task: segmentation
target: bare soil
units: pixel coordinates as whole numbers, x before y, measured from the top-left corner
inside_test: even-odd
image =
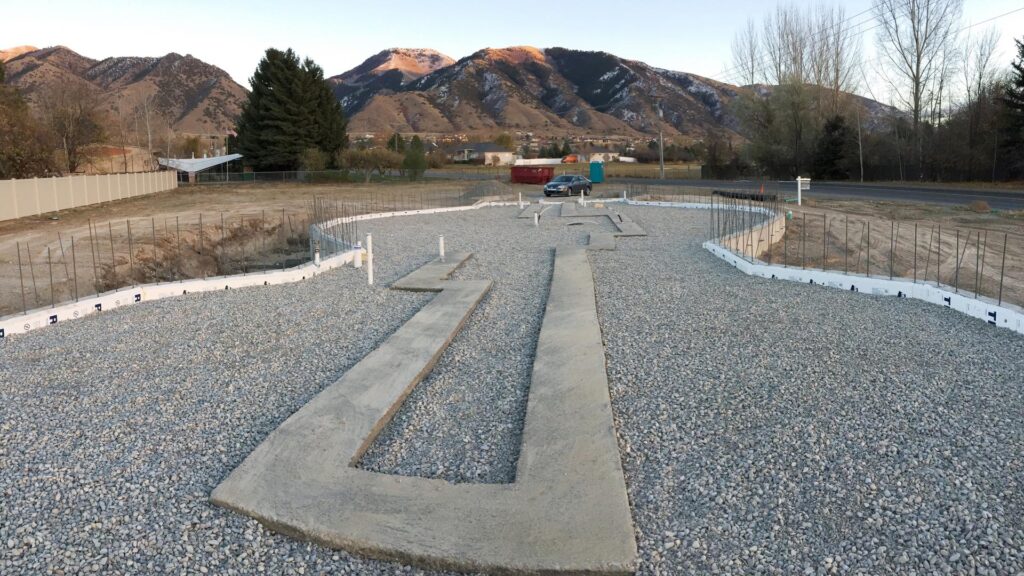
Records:
[[[512,194],[514,187],[490,181],[428,181],[412,183],[339,184],[257,183],[194,186],[127,200],[89,206],[41,216],[0,222],[0,316],[57,303],[131,284],[193,278],[295,265],[308,259],[308,226],[312,217],[310,205],[315,196],[342,203],[357,211],[412,209],[442,205],[460,205],[481,194]],[[535,191],[535,187],[522,187],[523,192]]]

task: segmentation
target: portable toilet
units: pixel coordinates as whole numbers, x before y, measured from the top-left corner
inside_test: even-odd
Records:
[[[604,182],[604,167],[602,162],[598,161],[592,161],[590,164],[590,178],[591,182],[596,183],[600,183]]]

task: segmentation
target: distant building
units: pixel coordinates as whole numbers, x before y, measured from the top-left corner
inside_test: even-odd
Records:
[[[620,153],[609,148],[598,146],[589,147],[585,155],[586,155],[588,162],[600,162],[604,163],[618,161],[620,157]]]
[[[494,166],[512,165],[520,156],[514,152],[508,150],[503,147],[493,143],[486,142],[461,145],[448,149],[446,154],[451,161],[457,163],[475,163]]]

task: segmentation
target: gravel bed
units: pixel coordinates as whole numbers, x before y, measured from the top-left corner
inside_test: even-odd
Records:
[[[208,573],[225,574],[396,573],[395,565],[357,558],[270,533],[253,520],[208,504],[209,492],[280,423],[392,333],[430,299],[429,295],[368,288],[363,275],[349,267],[296,284],[189,295],[106,312],[0,341],[0,574],[99,573],[109,574]],[[413,256],[401,257],[385,243],[378,251],[377,272],[382,280],[394,279],[422,264]]]
[[[1024,399],[1024,338],[941,308],[921,303],[746,277],[700,249],[706,214],[665,209],[624,208],[651,236],[619,239],[617,251],[592,253],[614,411],[645,574],[714,573],[1017,573],[1024,569]],[[555,243],[584,243],[590,229],[612,229],[605,220],[574,226],[559,218],[542,218],[540,230],[505,208],[363,222],[360,232],[374,232],[376,287],[368,288],[363,273],[347,267],[298,284],[186,296],[113,311],[0,342],[0,574],[78,573],[351,574],[434,574],[398,564],[369,560],[274,534],[246,517],[209,505],[208,494],[275,427],[392,333],[432,296],[386,290],[387,284],[436,256],[437,234],[445,234],[448,251],[469,250],[476,255],[456,277],[493,279],[496,284],[430,375],[414,391],[360,463],[366,469],[464,482],[509,482],[514,476],[534,350],[547,294]]]
[[[947,309],[920,302],[747,277],[699,248],[707,216],[700,213],[636,207],[623,209],[650,232],[649,238],[620,239],[617,251],[593,254],[602,327],[606,340],[611,393],[642,558],[641,574],[750,574],[897,573],[1020,574],[1024,562],[1024,338]]]
[[[444,233],[447,251],[471,251],[475,254],[452,278],[493,279],[492,289],[461,330],[429,376],[417,386],[359,464],[364,468],[385,473],[446,479],[451,482],[504,483],[514,482],[535,349],[551,277],[556,244],[586,244],[589,231],[614,229],[608,218],[579,219],[541,218],[541,226],[535,229],[531,220],[514,218],[519,209],[487,210],[372,222],[374,242],[401,234],[402,240],[424,260],[437,256],[437,236]]]

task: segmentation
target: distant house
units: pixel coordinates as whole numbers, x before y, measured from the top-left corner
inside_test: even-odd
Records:
[[[588,161],[593,162],[602,162],[604,163],[618,161],[620,157],[620,153],[612,150],[612,149],[604,147],[591,147],[587,152]]]
[[[516,153],[494,143],[483,143],[461,144],[449,149],[447,153],[449,160],[456,163],[475,163],[496,166],[513,164],[519,157]]]

